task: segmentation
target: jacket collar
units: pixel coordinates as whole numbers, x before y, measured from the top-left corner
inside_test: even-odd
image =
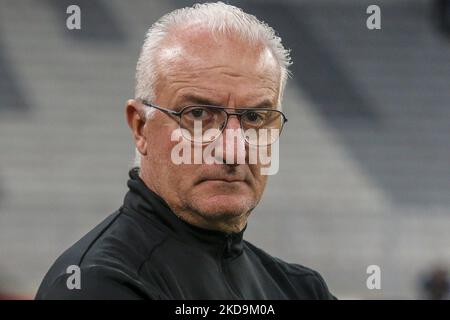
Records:
[[[134,211],[145,216],[157,218],[152,219],[163,226],[176,237],[184,241],[204,246],[219,248],[223,251],[223,255],[228,258],[237,256],[241,254],[243,249],[243,234],[247,228],[247,224],[240,232],[234,233],[227,233],[215,230],[204,229],[190,224],[179,218],[170,208],[167,204],[164,199],[148,188],[139,176],[139,168],[134,168],[129,171],[129,179],[127,183],[129,190],[124,199],[124,207],[128,207]]]

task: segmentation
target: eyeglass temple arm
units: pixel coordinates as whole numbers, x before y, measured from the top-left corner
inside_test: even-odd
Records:
[[[148,102],[145,100],[141,100],[141,101],[145,106],[157,109],[161,111],[171,115],[180,116],[181,112],[179,112],[172,110],[161,107]]]

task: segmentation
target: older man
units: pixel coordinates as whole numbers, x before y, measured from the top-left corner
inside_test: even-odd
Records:
[[[164,16],[149,29],[137,66],[135,98],[126,103],[126,117],[134,138],[139,166],[130,171],[129,190],[120,209],[105,220],[64,253],[54,264],[43,281],[37,295],[38,299],[293,299],[334,299],[320,275],[315,271],[297,264],[290,264],[272,256],[243,239],[249,215],[259,202],[267,182],[261,159],[251,162],[250,154],[253,149],[267,149],[270,156],[274,155],[273,147],[287,119],[280,110],[282,95],[288,74],[289,56],[273,29],[237,8],[220,2],[200,5],[175,11]],[[209,154],[211,160],[191,161],[198,150],[202,155]],[[180,162],[178,149],[181,144],[188,155]],[[244,151],[244,161],[239,161],[239,150]]]

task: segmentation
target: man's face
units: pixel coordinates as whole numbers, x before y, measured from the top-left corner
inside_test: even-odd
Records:
[[[160,106],[178,111],[186,105],[207,104],[233,108],[256,106],[265,101],[270,103],[267,107],[276,108],[279,90],[279,66],[269,50],[261,46],[251,46],[239,40],[223,37],[215,42],[208,32],[199,28],[195,31],[181,29],[165,41],[159,58],[158,79],[155,90],[156,97],[153,103]],[[175,213],[187,221],[202,227],[232,231],[239,231],[245,224],[248,215],[260,200],[266,184],[267,176],[261,175],[260,164],[174,164],[171,158],[171,151],[179,141],[171,141],[171,133],[178,128],[177,119],[155,109],[153,115],[145,124],[142,131],[145,142],[140,146],[144,154],[141,166],[141,176],[146,184],[166,201]],[[236,129],[240,127],[239,119],[231,116],[225,129]],[[227,149],[225,145],[222,159],[227,157]],[[223,133],[226,145],[226,130]]]

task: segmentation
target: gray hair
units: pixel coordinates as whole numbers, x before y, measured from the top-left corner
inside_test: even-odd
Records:
[[[291,60],[289,50],[285,49],[281,41],[281,38],[277,36],[273,28],[258,19],[254,16],[246,13],[240,8],[220,2],[210,3],[196,4],[190,7],[175,10],[163,16],[149,28],[137,63],[135,78],[135,98],[144,99],[148,101],[154,100],[155,96],[154,88],[157,74],[156,69],[156,63],[158,54],[161,47],[161,43],[169,33],[172,28],[178,26],[195,22],[207,26],[214,36],[219,36],[225,34],[232,34],[237,36],[252,43],[261,43],[271,51],[278,63],[280,68],[280,87],[278,101],[278,107],[281,107],[281,103],[286,83],[290,73],[288,68],[291,64]],[[140,153],[136,148],[136,154],[133,166],[140,167]],[[150,119],[153,109],[146,109],[146,117]]]

